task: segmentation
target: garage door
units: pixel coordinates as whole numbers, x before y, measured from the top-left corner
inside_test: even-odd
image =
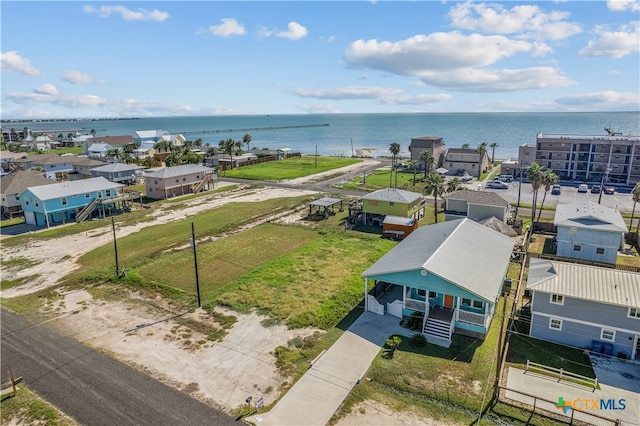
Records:
[[[26,223],[32,225],[37,225],[35,217],[35,213],[31,211],[25,211],[24,214]]]

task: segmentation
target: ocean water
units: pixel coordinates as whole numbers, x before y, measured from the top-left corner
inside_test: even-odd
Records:
[[[389,155],[389,145],[395,141],[401,145],[401,156],[408,157],[408,147],[412,138],[424,136],[434,136],[443,137],[447,147],[459,147],[466,142],[473,148],[483,142],[499,144],[494,154],[499,159],[517,158],[519,145],[535,142],[537,133],[592,135],[606,135],[605,127],[626,135],[640,136],[640,112],[602,112],[598,113],[432,113],[410,114],[329,114],[295,115],[227,116],[152,117],[128,119],[51,121],[3,123],[1,127],[22,129],[25,125],[36,132],[46,131],[55,135],[77,131],[82,134],[88,134],[95,129],[97,136],[109,136],[132,135],[139,130],[164,129],[172,133],[184,133],[187,139],[194,140],[200,137],[204,142],[216,147],[220,140],[231,138],[239,140],[248,132],[252,138],[250,147],[265,148],[290,148],[303,154],[313,154],[339,156],[353,156],[358,149],[373,149],[372,157]]]

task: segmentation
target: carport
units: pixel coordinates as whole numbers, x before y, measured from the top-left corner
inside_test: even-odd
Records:
[[[340,210],[338,211],[343,211],[343,199],[339,198],[324,197],[318,200],[312,201],[309,205],[309,217],[316,215],[320,215],[327,219],[331,215],[335,214],[333,206],[339,203],[340,205]],[[312,213],[314,208],[316,208],[316,212]]]

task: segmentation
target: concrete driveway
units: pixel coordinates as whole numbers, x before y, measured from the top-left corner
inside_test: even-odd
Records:
[[[300,426],[298,425],[325,425],[352,389],[364,375],[388,338],[394,334],[410,336],[411,331],[400,326],[398,318],[388,315],[382,316],[369,312],[364,312],[340,338],[322,355],[273,408],[270,412],[256,414],[244,420],[257,425]]]

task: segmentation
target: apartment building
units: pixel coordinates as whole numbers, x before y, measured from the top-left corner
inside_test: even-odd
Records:
[[[536,140],[536,155],[535,159],[538,164],[554,171],[561,180],[573,180],[589,182],[599,182],[603,177],[608,182],[632,185],[640,181],[640,136],[624,136],[609,130],[609,135],[567,135],[538,133]]]

